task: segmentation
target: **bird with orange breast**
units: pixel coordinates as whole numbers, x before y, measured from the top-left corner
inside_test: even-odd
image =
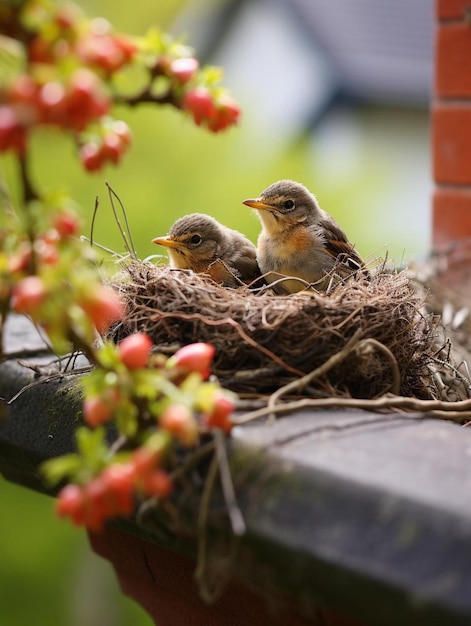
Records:
[[[152,240],[155,244],[162,245],[168,249],[170,267],[178,269],[189,269],[197,273],[207,274],[216,282],[224,286],[234,288],[239,287],[244,283],[249,284],[260,276],[260,272],[256,258],[256,247],[246,237],[237,231],[224,226],[207,214],[194,213],[178,219],[172,226],[167,236],[159,237]]]
[[[242,203],[257,210],[263,228],[258,239],[257,258],[260,269],[268,283],[274,283],[273,288],[277,294],[293,293],[305,289],[308,284],[319,290],[327,290],[331,284],[358,274],[368,275],[363,262],[344,232],[334,219],[319,206],[315,197],[304,185],[290,180],[281,180],[273,184],[263,191],[259,197],[246,200]],[[303,280],[278,280],[284,276],[296,277]]]

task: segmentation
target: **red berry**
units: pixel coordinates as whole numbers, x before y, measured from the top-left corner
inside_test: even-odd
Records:
[[[145,368],[149,362],[150,352],[153,342],[147,334],[140,332],[139,333],[135,333],[127,337],[119,344],[118,351],[121,362],[129,369]]]
[[[85,421],[89,426],[94,427],[105,423],[111,419],[116,409],[116,405],[108,398],[100,396],[91,396],[93,397],[86,398],[83,405],[83,412]]]
[[[136,480],[135,469],[131,463],[114,464],[109,466],[102,472],[101,477],[106,487],[107,492],[112,504],[115,514],[128,515],[133,511],[134,505],[134,497],[133,499],[135,480]]]
[[[94,324],[99,332],[103,332],[108,329],[111,324],[121,318],[124,312],[124,305],[116,292],[108,288],[102,286],[98,286],[93,290],[87,294],[81,304],[83,308]]]
[[[149,496],[156,496],[160,498],[165,498],[169,496],[173,489],[173,483],[168,473],[163,470],[157,469],[146,476],[142,488],[145,494]]]
[[[66,125],[68,121],[66,109],[66,92],[64,86],[60,83],[56,81],[51,81],[46,83],[41,87],[37,96],[37,100],[41,116],[42,122],[62,125]]]
[[[199,125],[205,120],[213,119],[217,114],[216,108],[213,102],[213,98],[211,93],[207,88],[199,86],[186,92],[184,96],[182,105],[184,110],[188,111],[192,116],[196,124]]]
[[[76,214],[71,212],[63,211],[56,216],[54,220],[54,226],[56,230],[59,234],[61,238],[65,238],[78,235],[80,228],[80,222]]]
[[[131,37],[123,35],[115,34],[113,38],[116,45],[122,52],[127,62],[131,61],[138,50],[138,47],[134,40]]]
[[[160,456],[159,452],[148,449],[149,448],[141,447],[134,451],[131,458],[131,462],[134,467],[136,476],[142,478],[151,472],[160,462]]]
[[[210,374],[210,367],[215,354],[215,348],[210,344],[199,342],[184,346],[175,353],[168,361],[169,365],[184,369],[192,372],[196,372],[200,373],[203,379],[207,379]]]
[[[43,264],[50,265],[54,265],[58,262],[59,258],[59,253],[57,248],[55,244],[48,243],[47,241],[41,239],[37,239],[34,248],[40,259]]]
[[[19,246],[15,254],[14,254],[8,258],[8,270],[12,273],[21,272],[25,272],[29,269],[32,258],[32,253],[30,244],[26,242],[22,242]]]
[[[35,99],[37,95],[38,87],[37,83],[27,74],[22,74],[16,79],[10,88],[9,94],[9,100],[13,103],[32,103]]]
[[[103,154],[101,150],[101,147],[94,143],[86,143],[81,147],[79,155],[81,161],[83,165],[87,171],[92,172],[100,170],[103,165],[104,161]]]
[[[182,85],[190,81],[198,70],[199,66],[198,62],[195,58],[190,57],[186,58],[181,58],[173,60],[170,64],[170,72]]]
[[[223,130],[232,125],[236,124],[240,116],[240,109],[238,104],[232,99],[227,96],[221,96],[218,101],[217,115],[208,122],[208,127],[211,131],[216,132]]]
[[[9,106],[0,106],[0,152],[12,150],[20,154],[23,154],[26,148],[26,141],[27,135],[26,128],[23,126],[15,109]]]
[[[105,137],[102,145],[100,151],[102,156],[104,160],[110,161],[115,164],[118,163],[123,153],[123,144],[120,138],[114,133],[108,133]]]
[[[68,118],[68,123],[73,130],[81,131],[92,121],[104,115],[108,110],[110,106],[110,101],[102,92],[102,84],[96,74],[84,68],[80,68],[74,72],[71,78],[65,104]]]
[[[28,59],[30,63],[40,63],[49,64],[54,62],[54,57],[53,53],[52,44],[44,39],[40,35],[36,35],[30,42],[28,48]]]
[[[39,237],[38,240],[47,244],[52,245],[56,245],[60,240],[60,236],[58,232],[55,228],[50,228]]]
[[[14,286],[11,298],[11,305],[12,309],[19,313],[23,313],[34,316],[34,314],[39,306],[42,304],[46,297],[46,290],[43,282],[41,278],[37,276],[27,276]]]
[[[57,11],[55,17],[55,21],[58,26],[63,30],[70,30],[75,27],[78,21],[82,15],[82,13],[78,6],[72,3],[66,3],[58,6]]]
[[[122,120],[117,120],[112,123],[111,128],[113,133],[119,137],[124,147],[125,146],[129,146],[131,142],[132,138],[131,132],[128,125]]]
[[[88,529],[95,531],[101,530],[106,519],[113,516],[114,512],[110,506],[106,485],[100,475],[84,487],[85,510],[84,523]]]
[[[59,517],[70,517],[75,525],[83,525],[85,509],[84,504],[84,496],[82,488],[75,484],[67,484],[59,493],[56,502],[56,512]]]
[[[232,429],[232,423],[230,419],[230,416],[234,410],[234,404],[230,398],[221,391],[216,391],[215,393],[213,409],[203,417],[205,424],[210,428],[218,428],[227,433]]]
[[[198,440],[198,425],[192,413],[185,405],[179,404],[172,404],[164,410],[159,419],[159,423],[160,427],[167,431],[175,437],[182,443],[187,446],[191,446],[196,444]]]
[[[82,38],[77,47],[78,53],[83,62],[87,64],[96,66],[108,72],[113,72],[119,70],[132,59],[137,49],[137,47],[132,40],[123,36],[106,34],[101,34],[93,33]]]

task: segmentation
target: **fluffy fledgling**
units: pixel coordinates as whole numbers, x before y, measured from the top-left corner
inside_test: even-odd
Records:
[[[221,224],[209,215],[198,213],[193,213],[177,220],[172,226],[167,236],[154,238],[152,242],[167,247],[171,267],[181,269],[190,269],[197,273],[206,273],[216,282],[228,287],[237,287],[244,283],[248,284],[261,275],[256,258],[256,247],[244,235]]]
[[[298,277],[321,291],[327,289],[334,274],[341,279],[345,279],[360,271],[367,275],[363,262],[344,232],[334,219],[319,206],[315,197],[304,185],[290,180],[281,180],[273,184],[263,191],[259,197],[245,200],[244,204],[257,210],[263,228],[258,239],[257,258],[260,269],[268,283],[273,283],[280,279],[280,275]],[[297,292],[307,287],[302,282],[294,280],[289,281],[283,280],[274,285],[274,290],[281,294]]]

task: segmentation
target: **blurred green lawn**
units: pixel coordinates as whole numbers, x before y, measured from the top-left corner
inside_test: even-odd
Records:
[[[263,143],[255,139],[257,128],[251,128],[250,114],[244,115],[242,127],[214,137],[195,127],[178,112],[166,108],[157,110],[145,105],[137,110],[116,112],[117,117],[126,120],[133,129],[135,143],[119,168],[110,167],[93,176],[85,175],[77,161],[72,142],[61,134],[48,131],[37,133],[34,139],[33,178],[42,189],[65,188],[82,207],[86,234],[89,228],[96,196],[100,203],[94,235],[96,241],[116,251],[123,251],[123,244],[118,228],[113,219],[105,182],[109,182],[125,205],[133,236],[140,258],[160,252],[151,242],[151,238],[165,234],[175,219],[189,212],[208,212],[226,224],[244,232],[255,242],[259,230],[259,222],[241,202],[244,198],[256,195],[271,182],[281,178],[299,179],[315,190],[325,207],[336,206],[335,216],[341,221],[362,254],[371,254],[367,235],[352,215],[347,215],[350,199],[359,194],[379,194],[384,176],[374,163],[364,170],[359,166],[359,175],[338,189],[319,180],[312,159],[306,155],[313,150],[303,140],[283,151],[268,151]],[[110,566],[91,553],[85,534],[54,518],[52,500],[0,480],[0,492],[2,500],[0,543],[0,623],[4,626],[90,626],[150,626],[151,621],[140,608],[120,594]],[[91,14],[107,16],[120,30],[142,34],[151,23],[165,25],[169,23],[175,10],[185,4],[182,0],[167,0],[163,3],[124,3],[119,6],[111,0],[81,2]],[[11,181],[15,173],[13,161],[4,158],[0,163],[0,174]]]

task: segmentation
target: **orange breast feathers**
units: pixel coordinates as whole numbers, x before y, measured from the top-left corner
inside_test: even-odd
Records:
[[[264,238],[259,242],[271,258],[281,261],[292,261],[304,252],[323,247],[323,243],[320,237],[308,229],[303,225],[291,229],[287,232],[280,233],[278,237],[274,238]]]

